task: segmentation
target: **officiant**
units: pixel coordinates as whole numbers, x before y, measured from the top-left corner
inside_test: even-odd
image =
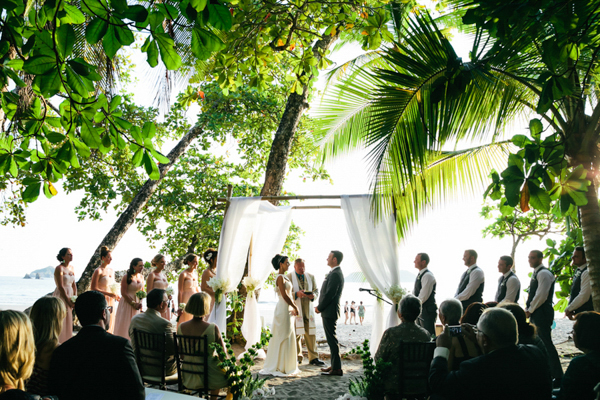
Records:
[[[303,335],[308,352],[309,364],[316,366],[323,366],[326,364],[318,359],[318,353],[316,350],[316,328],[314,310],[311,303],[318,294],[318,288],[314,276],[305,272],[305,263],[303,259],[299,258],[295,260],[294,268],[295,272],[291,274],[294,296],[294,300],[298,308],[299,312],[295,319],[298,364],[301,364],[303,359],[302,346],[301,339]]]

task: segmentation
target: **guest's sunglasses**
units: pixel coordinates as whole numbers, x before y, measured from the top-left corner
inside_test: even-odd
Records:
[[[105,309],[109,311],[111,314],[113,311],[113,306],[107,306]]]

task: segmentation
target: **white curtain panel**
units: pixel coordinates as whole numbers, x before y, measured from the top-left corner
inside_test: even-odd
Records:
[[[370,351],[373,358],[374,358],[382,337],[385,330],[384,315],[384,302],[374,298],[374,303],[373,322],[371,338],[369,343],[370,347]]]
[[[249,249],[251,238],[255,228],[259,206],[261,202],[260,196],[250,198],[231,198],[222,226],[218,251],[216,279],[228,280],[229,284],[223,292],[228,293],[234,291],[242,279]],[[223,295],[221,303],[216,303],[208,320],[217,324],[221,332],[226,332],[226,295]]]
[[[271,263],[272,258],[282,251],[291,223],[293,209],[289,206],[283,206],[277,207],[268,202],[262,201],[259,207],[257,221],[251,243],[251,255],[249,259],[249,276],[259,282],[256,288],[261,288],[269,276],[274,270]],[[261,340],[261,323],[256,296],[252,294],[247,296],[243,323],[240,330],[247,342],[246,350]],[[265,358],[265,352],[260,350],[257,358]]]
[[[398,254],[398,242],[393,213],[383,217],[375,223],[371,210],[372,195],[361,195],[355,196],[341,195],[341,204],[346,220],[348,232],[354,253],[360,268],[373,289],[377,289],[384,295],[391,286],[400,284]],[[372,346],[371,351],[375,351],[374,342],[378,345],[384,331],[378,327],[383,326],[380,320],[373,323],[373,329],[371,339]],[[396,307],[391,307],[387,322],[385,325],[386,329],[399,324]],[[377,305],[374,316],[383,320],[383,314]]]

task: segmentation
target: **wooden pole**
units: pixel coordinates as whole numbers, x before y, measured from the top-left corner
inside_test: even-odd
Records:
[[[218,198],[217,201],[220,202],[227,202],[226,207],[224,211],[224,216],[225,216],[229,207],[230,201],[231,196],[232,198],[232,190],[233,188],[231,184],[228,184],[227,187],[227,197],[221,201],[222,198]]]
[[[264,196],[260,199],[269,201],[273,200],[277,201],[282,200],[298,200],[321,199],[341,199],[341,195],[307,195],[305,196]],[[230,198],[218,198],[217,201],[220,202],[228,202]]]
[[[341,206],[330,205],[327,205],[323,206],[293,206],[292,209],[341,209]]]

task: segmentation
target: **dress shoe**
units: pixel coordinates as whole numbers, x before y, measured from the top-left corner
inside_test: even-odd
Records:
[[[338,369],[334,370],[333,369],[329,372],[325,372],[321,373],[321,375],[330,376],[343,376],[343,372],[342,369]]]
[[[308,363],[315,366],[325,366],[326,364],[322,361],[317,358],[315,358]]]
[[[331,365],[330,367],[325,368],[321,368],[321,371],[324,372],[330,372],[332,369]]]

